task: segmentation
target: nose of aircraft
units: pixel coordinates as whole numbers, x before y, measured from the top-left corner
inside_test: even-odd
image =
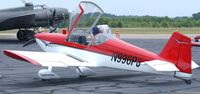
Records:
[[[65,20],[69,18],[68,10],[63,8],[57,8],[56,10],[56,14],[57,18],[56,21],[60,21]]]

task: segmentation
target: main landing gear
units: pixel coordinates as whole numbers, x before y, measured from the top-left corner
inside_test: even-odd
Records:
[[[38,76],[40,77],[42,81],[48,81],[52,79],[57,79],[60,77],[58,75],[53,72],[52,73],[52,68],[54,67],[50,66],[49,65],[48,69],[43,69],[38,72]]]
[[[87,78],[89,76],[95,75],[95,72],[89,68],[87,67],[78,67],[77,66],[76,71],[79,75],[79,78]]]
[[[17,31],[17,36],[18,40],[23,41],[25,41],[23,40],[27,41],[34,38],[35,32],[33,30],[23,29],[25,30],[19,29],[18,33]]]
[[[187,85],[190,85],[192,81],[190,80],[184,80]]]

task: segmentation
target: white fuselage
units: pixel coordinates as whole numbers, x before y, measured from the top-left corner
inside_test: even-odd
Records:
[[[36,40],[38,44],[44,51],[48,52],[63,53],[69,55],[76,56],[84,61],[86,61],[94,64],[99,67],[103,67],[119,69],[130,70],[144,72],[159,74],[174,76],[174,72],[161,72],[157,71],[148,65],[144,63],[140,63],[142,64],[138,67],[137,68],[136,63],[135,61],[132,65],[130,64],[122,63],[122,61],[120,62],[119,63],[113,60],[111,60],[112,58],[112,56],[107,55],[94,52],[81,49],[71,47],[55,44],[49,44],[49,42],[37,39]]]

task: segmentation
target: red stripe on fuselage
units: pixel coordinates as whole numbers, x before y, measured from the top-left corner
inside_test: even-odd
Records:
[[[116,53],[120,54],[121,53],[124,55],[131,56],[139,58],[142,58],[144,62],[145,61],[158,59],[161,60],[163,59],[161,58],[156,54],[141,48],[135,46],[121,40],[117,39],[111,39],[107,41],[104,44],[98,45],[97,46],[93,45],[90,46],[92,50],[93,49],[97,49],[105,52],[102,53],[109,55],[112,55],[114,51],[114,53]]]
[[[35,34],[35,38],[46,41],[57,44],[68,46],[77,48],[82,49],[84,49],[88,47],[88,46],[81,45],[76,43],[65,41],[65,40],[67,36],[67,35],[60,34],[50,33],[37,33],[39,34]]]
[[[117,39],[111,39],[100,45],[92,45],[88,46],[82,45],[76,43],[65,41],[66,35],[61,34],[45,33],[40,33],[35,35],[36,38],[42,40],[57,44],[63,45],[76,48],[85,50],[90,51],[107,55],[112,56],[113,54],[114,53],[121,54],[129,56],[136,57],[138,58],[138,60],[142,59],[142,62],[152,60],[162,60],[167,61],[156,54],[141,48],[135,46],[121,40]]]

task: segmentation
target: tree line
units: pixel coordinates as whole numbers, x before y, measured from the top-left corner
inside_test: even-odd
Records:
[[[108,27],[117,28],[127,28],[142,27],[146,27],[157,28],[162,27],[166,28],[171,27],[200,27],[200,12],[192,14],[192,17],[178,17],[172,18],[165,16],[166,17],[149,16],[118,16],[110,14],[105,13],[98,23],[99,24],[107,24],[110,26]],[[62,27],[67,26],[65,25],[69,23],[67,22],[61,24],[58,26]],[[85,25],[87,24],[89,20],[85,21],[82,21],[81,25]]]

